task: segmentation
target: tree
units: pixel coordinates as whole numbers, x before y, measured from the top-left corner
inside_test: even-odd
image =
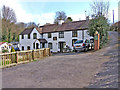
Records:
[[[10,21],[10,22],[14,22],[15,23],[17,21],[15,11],[14,13],[13,9],[10,8],[5,6],[5,4],[2,9],[2,18],[3,18]]]
[[[56,24],[60,23],[59,22],[59,20],[61,20],[65,21],[67,16],[66,17],[66,13],[63,11],[59,12],[61,11],[57,11],[56,14],[54,22]]]
[[[8,34],[8,41],[10,44],[11,40],[11,29],[9,27]]]
[[[16,41],[16,33],[13,33],[13,36],[12,41]]]
[[[71,17],[67,17],[66,21],[64,22],[72,22],[73,21]]]
[[[28,23],[27,24],[27,28],[35,27],[38,26],[34,23],[36,22],[30,22]]]
[[[94,2],[90,5],[91,7],[91,8],[93,15],[98,16],[107,16],[108,15],[109,7],[109,1],[107,2],[100,0],[102,1],[97,0],[96,1],[92,1]]]
[[[93,1],[93,5],[91,5],[92,10],[93,8],[93,13],[91,17],[92,17],[92,20],[89,21],[89,34],[94,37],[95,32],[96,32],[97,30],[100,35],[100,48],[102,48],[105,44],[106,42],[107,44],[108,36],[108,32],[107,32],[109,29],[109,23],[107,18],[106,17],[107,13],[108,15],[109,3],[101,2],[96,2],[98,1],[94,2]]]

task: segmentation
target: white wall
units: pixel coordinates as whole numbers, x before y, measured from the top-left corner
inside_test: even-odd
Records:
[[[24,35],[24,39],[22,39],[22,35],[19,35],[19,40],[20,46],[20,50],[22,50],[22,46],[24,46],[24,50],[27,50],[27,46],[30,46],[30,49],[33,50],[33,43],[34,43],[36,39],[33,39],[33,33],[37,33],[37,39],[43,38],[42,37],[42,35],[34,28],[30,35],[30,39],[28,39],[28,35],[26,35],[28,34]]]
[[[7,44],[8,43],[2,43],[4,44],[0,45],[0,54],[2,51],[2,47],[5,49],[8,49],[9,53],[11,50]],[[6,45],[6,48],[5,47]]]
[[[84,30],[84,39],[88,39],[93,38],[93,37],[87,34],[87,31],[89,30]]]
[[[42,36],[35,28],[34,29],[31,33],[30,35],[30,39],[28,39],[28,35],[24,35],[24,39],[21,39],[21,35],[19,36],[20,40],[19,38],[20,48],[20,50],[22,50],[22,46],[24,46],[24,50],[27,50],[27,46],[30,46],[30,49],[33,50],[33,43],[34,43],[36,39],[33,39],[33,33],[37,33],[37,39],[43,38],[47,40],[47,41],[48,42],[45,46],[47,48],[48,47],[48,43],[51,43],[52,43],[52,47],[51,51],[53,52],[57,52],[61,50],[58,48],[59,44],[59,42],[66,42],[66,46],[67,45],[72,49],[73,49],[72,44],[72,39],[77,39],[78,40],[82,39],[82,30],[79,30],[77,31],[78,37],[72,37],[72,31],[64,31],[64,38],[59,38],[59,32],[57,32],[51,33],[51,38],[48,38],[48,33],[44,33],[43,36],[42,38]],[[90,37],[86,32],[89,30],[84,30],[84,39],[89,39]],[[53,40],[53,37],[57,37],[57,40]]]
[[[72,44],[72,39],[77,39],[78,40],[82,39],[82,30],[79,30],[77,31],[78,37],[72,37],[72,31],[65,31],[64,34],[64,38],[59,38],[59,32],[57,32],[51,33],[51,38],[48,38],[48,33],[44,33],[43,35],[43,39],[44,37],[48,42],[49,44],[51,42],[52,43],[52,47],[51,51],[53,52],[57,52],[61,50],[58,48],[58,46],[60,41],[65,42],[66,42],[66,46],[67,45],[72,49],[73,49]],[[84,39],[86,39],[90,38],[89,34],[88,36],[86,32],[88,31],[87,30],[84,30]],[[57,40],[53,40],[53,37],[57,37]]]

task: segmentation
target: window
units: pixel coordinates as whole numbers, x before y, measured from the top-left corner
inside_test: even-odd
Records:
[[[72,31],[72,37],[77,37],[77,31]]]
[[[48,48],[52,49],[52,43],[48,43]]]
[[[24,46],[22,46],[22,50],[24,50]]]
[[[22,35],[22,39],[24,39],[24,35]]]
[[[64,38],[64,32],[59,32],[59,38]]]
[[[78,44],[83,43],[83,40],[79,40],[74,43],[74,44]]]
[[[37,39],[37,33],[33,33],[33,39]]]
[[[30,46],[27,46],[27,50],[30,50]]]
[[[51,38],[51,33],[48,33],[48,38]]]
[[[30,39],[30,34],[28,34],[28,39]]]
[[[53,40],[57,40],[57,37],[53,37]]]
[[[35,49],[35,43],[33,43],[33,49]]]

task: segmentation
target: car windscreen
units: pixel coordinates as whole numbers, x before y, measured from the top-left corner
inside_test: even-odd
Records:
[[[79,40],[74,43],[75,44],[83,43],[83,40]]]

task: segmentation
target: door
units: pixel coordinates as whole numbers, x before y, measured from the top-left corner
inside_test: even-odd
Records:
[[[42,43],[42,48],[45,48],[45,43]]]
[[[59,42],[60,48],[60,52],[62,52],[65,45],[65,42]]]
[[[36,43],[36,49],[39,49],[39,43]]]

